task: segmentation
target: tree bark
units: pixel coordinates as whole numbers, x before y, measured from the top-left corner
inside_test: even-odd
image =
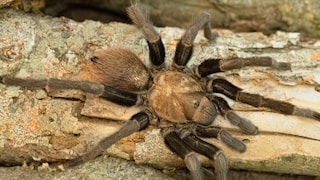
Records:
[[[0,165],[20,165],[26,162],[62,162],[76,157],[86,152],[102,138],[109,135],[118,129],[122,122],[109,120],[127,120],[133,113],[139,111],[137,107],[125,108],[74,90],[68,91],[48,91],[36,89],[29,90],[21,87],[7,86],[0,84]],[[138,55],[148,65],[148,49],[141,33],[133,26],[120,23],[114,23],[104,24],[92,21],[86,21],[81,24],[65,18],[40,17],[21,13],[8,9],[0,9],[0,16],[0,53],[0,69],[1,75],[8,75],[22,78],[36,78],[41,79],[51,77],[63,79],[82,80],[91,80],[88,63],[93,52],[98,49],[114,46],[120,46],[130,49]],[[247,91],[290,102],[320,112],[319,104],[320,100],[319,88],[320,78],[320,41],[299,41],[299,33],[291,33],[279,32],[270,36],[266,36],[261,33],[234,33],[228,30],[213,30],[220,35],[216,40],[211,42],[205,39],[202,32],[196,38],[194,53],[188,66],[191,67],[208,58],[221,58],[263,56],[269,56],[279,61],[292,63],[292,71],[280,71],[267,68],[252,67],[213,75],[225,78]],[[242,116],[247,118],[259,127],[261,133],[256,136],[251,136],[241,133],[238,128],[231,125],[220,117],[213,123],[228,129],[247,144],[248,150],[244,153],[235,152],[215,140],[210,140],[225,151],[230,163],[230,168],[262,171],[311,175],[319,175],[320,163],[320,122],[315,120],[282,115],[258,109],[239,103],[230,102],[233,108]],[[140,164],[147,164],[160,168],[184,166],[183,161],[166,148],[156,125],[150,125],[147,129],[122,140],[107,150],[109,154],[132,160]],[[184,29],[166,27],[158,29],[163,39],[167,52],[166,60],[169,65],[172,61],[175,47]],[[202,162],[209,165],[206,159],[202,158]]]

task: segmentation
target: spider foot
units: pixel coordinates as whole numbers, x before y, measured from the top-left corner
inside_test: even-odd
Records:
[[[295,107],[293,114],[293,115],[305,117],[315,119],[320,121],[320,113],[312,110],[301,108]]]
[[[222,152],[221,152],[217,154],[214,160],[215,173],[216,179],[222,180],[226,180],[227,179],[226,176],[228,172],[228,165],[227,161],[228,162],[226,157],[224,153]]]
[[[219,139],[224,143],[230,147],[240,152],[245,152],[246,150],[246,146],[243,142],[236,138],[231,135],[227,130],[223,129],[221,129],[220,134],[221,135],[217,138]]]
[[[186,166],[190,172],[192,176],[192,179],[195,180],[200,180],[204,179],[203,174],[201,170],[201,166],[199,161],[196,155],[197,154],[191,153],[190,153],[186,155],[184,159]]]

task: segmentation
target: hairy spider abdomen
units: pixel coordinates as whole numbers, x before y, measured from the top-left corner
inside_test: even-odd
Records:
[[[166,71],[155,76],[153,85],[148,92],[148,99],[152,108],[158,116],[166,120],[177,123],[184,123],[190,121],[194,121],[201,124],[206,125],[210,124],[213,121],[217,114],[216,108],[209,100],[205,95],[205,93],[201,85],[195,80],[191,77],[185,74],[179,72],[171,71]]]
[[[149,71],[137,55],[130,51],[121,47],[114,47],[110,48],[96,51],[91,59],[92,63],[92,74],[96,81],[109,86],[123,90],[132,91],[145,91],[148,89],[151,79],[151,75]]]

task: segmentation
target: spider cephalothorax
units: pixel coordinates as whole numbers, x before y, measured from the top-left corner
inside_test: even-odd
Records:
[[[167,119],[171,122],[180,123],[187,123],[192,121],[200,124],[207,125],[211,124],[213,119],[217,116],[217,112],[214,106],[206,96],[204,91],[200,84],[188,75],[179,72],[173,71],[165,71],[167,72],[160,73],[155,77],[153,85],[148,92],[148,98],[150,105],[157,115],[163,119]]]
[[[135,54],[128,50],[118,47],[96,51],[92,57],[90,66],[96,82],[63,80],[50,78],[45,80],[23,79],[0,76],[0,82],[9,85],[58,89],[78,89],[124,106],[141,106],[142,111],[134,115],[115,133],[101,140],[98,145],[82,156],[64,163],[65,168],[75,166],[94,158],[122,138],[127,136],[148,126],[150,120],[156,117],[162,130],[162,135],[167,146],[184,160],[191,173],[193,179],[206,179],[215,175],[218,179],[226,179],[228,168],[227,160],[223,152],[217,147],[202,140],[201,137],[210,138],[217,138],[230,147],[240,152],[244,152],[246,148],[245,144],[220,127],[210,126],[219,112],[233,124],[238,126],[247,134],[258,134],[258,128],[249,121],[239,116],[231,109],[226,101],[212,93],[220,93],[234,100],[249,104],[256,107],[264,107],[283,114],[300,116],[320,120],[320,113],[307,109],[299,108],[292,104],[244,92],[239,88],[224,79],[218,78],[214,79],[204,78],[209,75],[218,72],[241,68],[245,66],[265,66],[285,70],[290,70],[290,64],[278,62],[269,57],[237,58],[224,60],[218,59],[207,59],[193,69],[188,69],[186,66],[193,52],[193,42],[199,30],[204,27],[204,36],[211,41],[215,37],[211,31],[209,14],[203,13],[194,19],[177,45],[173,63],[168,69],[163,65],[165,61],[165,50],[160,36],[154,28],[143,9],[136,4],[128,8],[128,13],[133,22],[141,29],[147,41],[149,49],[151,68],[147,68]],[[215,174],[201,166],[195,152],[202,154],[212,160],[215,170]]]

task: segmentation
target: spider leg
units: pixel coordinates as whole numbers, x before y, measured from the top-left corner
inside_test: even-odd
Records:
[[[242,118],[235,113],[224,99],[221,97],[216,96],[212,95],[208,95],[208,98],[215,104],[216,104],[221,114],[233,124],[239,127],[245,132],[249,134],[258,134],[258,128],[248,120],[243,118]]]
[[[164,138],[166,145],[174,152],[183,159],[184,159],[186,165],[188,169],[191,173],[192,177],[193,180],[200,180],[204,179],[204,175],[202,170],[201,169],[201,165],[196,155],[190,147],[180,138],[178,134],[173,127],[171,127],[163,129],[162,134]]]
[[[265,107],[277,112],[287,115],[292,115],[310,118],[313,119],[320,120],[320,113],[309,109],[301,108],[298,107],[290,103],[273,99],[263,97],[263,96],[256,94],[254,94],[243,92],[243,90],[224,79],[215,79],[213,80],[209,80],[207,83],[207,87],[209,92],[221,93],[232,99],[236,101],[242,102],[253,106],[256,107]]]
[[[174,61],[177,65],[182,66],[186,65],[190,58],[193,52],[193,43],[198,32],[203,26],[204,30],[204,35],[207,39],[211,40],[215,38],[216,34],[215,36],[211,31],[210,16],[210,14],[206,13],[201,13],[195,18],[186,30],[184,34],[181,38],[181,39],[177,45],[175,54]]]
[[[194,129],[195,134],[200,137],[207,138],[214,138],[219,140],[233,149],[234,149],[240,152],[245,152],[246,150],[246,146],[243,142],[238,139],[234,137],[225,129],[219,127],[211,126],[205,126],[197,125]]]
[[[256,66],[271,67],[282,70],[290,70],[291,68],[291,64],[289,63],[282,62],[278,62],[273,59],[270,57],[252,57],[250,58],[236,58],[224,60],[220,59],[210,59],[206,60],[199,65],[195,67],[195,74],[200,77],[204,77],[213,73],[227,71],[227,70],[238,69],[248,66]]]
[[[100,155],[107,149],[112,145],[121,139],[130,135],[147,127],[148,124],[151,119],[151,115],[150,112],[146,111],[142,111],[132,116],[127,122],[123,124],[119,130],[113,134],[101,140],[92,150],[80,157],[66,162],[63,167],[67,168],[76,166],[86,162]]]
[[[128,15],[132,21],[142,32],[148,44],[149,49],[149,53],[150,59],[153,64],[157,66],[159,66],[164,62],[165,54],[165,49],[161,38],[159,34],[155,29],[146,12],[143,8],[136,4],[133,5],[127,8],[127,11]]]
[[[134,93],[113,88],[109,86],[98,83],[91,82],[85,81],[78,81],[62,80],[53,78],[36,80],[34,79],[24,79],[4,76],[0,76],[0,82],[7,85],[19,86],[24,87],[31,88],[35,88],[58,89],[76,89],[81,90],[84,92],[94,94],[100,97],[120,105],[131,106],[137,104],[140,100],[138,95]]]
[[[203,155],[204,155],[213,161],[215,170],[216,179],[226,179],[226,176],[228,172],[228,162],[226,157],[222,150],[215,146],[202,140],[193,134],[191,129],[189,128],[181,128],[179,131],[180,138],[190,147],[195,151]]]

